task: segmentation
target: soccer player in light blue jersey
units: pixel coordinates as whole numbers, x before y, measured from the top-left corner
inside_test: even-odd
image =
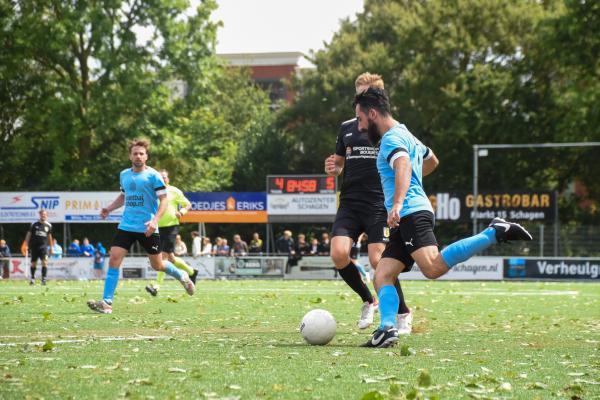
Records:
[[[424,275],[430,279],[435,279],[445,274],[455,265],[468,259],[477,253],[496,243],[514,240],[532,240],[532,236],[519,224],[508,222],[499,218],[492,220],[488,228],[476,235],[451,244],[440,252],[433,232],[434,224],[434,216],[431,204],[423,188],[422,178],[432,172],[439,164],[432,150],[426,146],[408,131],[406,127],[393,119],[387,94],[383,89],[370,88],[355,96],[355,109],[360,131],[367,131],[372,144],[380,143],[377,165],[382,184],[388,216],[387,222],[391,230],[390,237],[376,271],[375,286],[379,288],[378,292],[380,304],[381,323],[369,341],[362,346],[369,347],[390,347],[398,341],[398,332],[396,326],[396,314],[398,306],[398,296],[393,285],[400,272],[411,269],[415,261]]]
[[[108,206],[102,209],[100,215],[103,219],[107,218],[110,212],[124,206],[123,216],[111,246],[108,271],[106,275],[103,298],[97,301],[91,300],[87,302],[90,309],[97,312],[107,314],[112,313],[113,296],[119,280],[119,269],[132,244],[137,241],[147,251],[151,267],[158,271],[162,271],[180,281],[189,295],[193,295],[195,288],[187,273],[178,269],[171,263],[161,258],[160,239],[158,229],[158,221],[168,207],[166,186],[158,172],[146,164],[148,157],[149,141],[142,139],[136,139],[129,143],[129,158],[132,163],[132,167],[121,172],[120,177],[121,194]]]

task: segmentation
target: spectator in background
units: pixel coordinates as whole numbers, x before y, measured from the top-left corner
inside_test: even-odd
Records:
[[[95,249],[94,254],[94,266],[93,264],[95,278],[99,279],[103,279],[103,273],[105,261],[106,253],[107,253],[101,242],[98,242]]]
[[[53,239],[53,243],[51,247],[51,251],[52,250],[50,258],[55,259],[61,259],[63,255],[63,250],[61,246],[58,243],[57,239]]]
[[[295,249],[298,256],[310,255],[310,246],[306,241],[305,235],[303,234],[299,234]]]
[[[239,234],[235,234],[233,238],[234,243],[233,244],[231,250],[231,256],[238,257],[247,255],[249,250],[248,246],[246,242],[241,240],[241,238]]]
[[[254,234],[253,232],[253,237],[250,243],[249,249],[249,253],[255,254],[259,254],[262,253],[263,242],[260,238],[258,233],[256,231]]]
[[[193,231],[192,233],[191,231],[192,241],[192,256],[195,258],[202,255],[202,245],[200,236],[198,231]]]
[[[202,240],[202,251],[200,252],[200,256],[210,257],[213,253],[213,246],[211,242],[209,237],[203,237]]]
[[[83,240],[83,241],[82,245],[80,249],[81,253],[80,255],[84,257],[92,257],[94,256],[95,250],[94,245],[90,244],[89,240],[86,236]]]
[[[187,247],[184,241],[183,242],[179,233],[176,237],[175,243],[174,254],[178,257],[187,255]]]
[[[318,239],[314,238],[311,241],[310,249],[309,254],[312,255],[318,255],[319,245]]]
[[[293,255],[295,254],[294,245],[294,241],[292,237],[292,232],[288,230],[285,230],[280,238],[278,238],[275,244],[275,249],[278,254],[284,254]]]
[[[318,254],[321,255],[329,255],[330,253],[330,243],[329,234],[327,233],[323,233],[321,242],[319,246]]]
[[[11,256],[10,249],[5,240],[3,239],[1,240],[0,241],[0,265],[2,268],[2,278],[4,279],[8,279],[10,274],[9,267],[9,259]]]
[[[222,245],[222,240],[224,240],[220,237],[216,237],[215,242],[212,248],[212,254],[213,256],[217,256],[218,254],[218,250]]]
[[[221,245],[219,246],[217,246],[217,256],[229,256],[230,250],[227,239],[223,238],[221,240]]]
[[[78,239],[74,239],[67,249],[67,256],[75,257],[79,257],[81,254],[81,249],[79,243],[80,243]]]

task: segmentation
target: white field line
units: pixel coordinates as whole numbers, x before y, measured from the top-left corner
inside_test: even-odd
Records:
[[[146,336],[136,335],[138,336],[125,337],[119,336],[97,337],[89,337],[85,339],[67,339],[55,340],[51,341],[55,344],[76,343],[90,342],[97,340],[104,342],[123,341],[132,341],[155,340],[166,340],[171,338],[171,336]],[[38,341],[36,342],[26,342],[0,343],[0,347],[11,347],[28,344],[27,345],[39,346],[44,345],[45,342]],[[0,336],[4,338],[9,336]]]
[[[412,289],[403,289],[409,294],[420,294],[440,296],[450,295],[471,296],[573,296],[600,297],[600,293],[581,293],[576,290],[536,290],[538,289],[511,291],[499,289],[488,288],[465,290],[457,290],[434,288],[419,289],[418,287]],[[232,295],[266,293],[271,293],[317,295],[334,295],[349,291],[348,287],[340,287],[336,289],[320,289],[312,287],[298,288],[213,288],[197,286],[198,294],[207,293],[228,294]],[[62,292],[81,293],[87,292],[92,297],[100,290],[96,288],[54,287],[47,293],[56,295]],[[0,288],[0,295],[5,294],[40,294],[28,289],[15,287],[11,288]],[[117,293],[142,293],[146,295],[142,288],[126,287],[117,288]],[[162,288],[159,293],[184,293],[181,288]]]

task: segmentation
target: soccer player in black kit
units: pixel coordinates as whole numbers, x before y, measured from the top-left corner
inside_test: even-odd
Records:
[[[41,284],[45,286],[46,282],[49,247],[53,243],[52,236],[52,226],[47,220],[48,216],[47,211],[43,209],[39,211],[39,220],[33,223],[28,231],[24,240],[25,247],[31,249],[31,263],[30,270],[31,274],[30,281],[30,285],[34,285],[37,260],[41,260],[42,268],[42,277]]]
[[[376,164],[378,149],[372,146],[366,134],[359,131],[356,118],[342,123],[336,146],[336,152],[325,160],[325,171],[328,175],[337,176],[343,172],[343,181],[340,198],[340,202],[333,228],[331,244],[331,256],[336,268],[343,279],[361,298],[363,302],[358,327],[363,330],[372,324],[376,305],[372,294],[362,279],[358,269],[350,257],[351,248],[361,233],[366,232],[368,236],[368,253],[371,266],[376,268],[389,237],[389,229],[387,225],[387,213],[384,203],[384,197]],[[403,334],[410,334],[412,329],[412,314],[406,305],[399,281],[395,284],[400,300],[398,311],[398,333]],[[357,77],[355,84],[356,93],[360,93],[370,87],[385,88],[381,76],[366,72]]]

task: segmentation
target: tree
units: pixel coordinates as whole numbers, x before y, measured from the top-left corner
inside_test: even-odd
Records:
[[[366,71],[382,74],[391,98],[394,115],[438,154],[442,167],[428,179],[428,188],[469,188],[471,183],[471,163],[472,145],[476,143],[532,142],[545,141],[555,135],[536,122],[535,115],[546,103],[545,92],[531,91],[530,71],[525,68],[529,50],[537,40],[537,25],[554,11],[549,5],[535,2],[482,0],[433,1],[405,0],[388,1],[368,0],[355,22],[345,21],[327,48],[314,54],[315,71],[307,73],[296,82],[297,91],[301,93],[294,106],[287,112],[285,124],[290,126],[296,142],[306,150],[297,165],[305,172],[321,171],[323,158],[333,151],[336,132],[340,122],[353,116],[354,112],[350,105],[353,94],[353,81],[359,73]],[[523,154],[505,154],[504,167],[482,165],[481,189],[520,188],[535,184],[546,185],[547,181],[532,160],[524,161]],[[515,165],[523,173],[517,176],[505,172]]]
[[[0,41],[4,50],[0,55],[0,144],[0,183],[5,189],[29,189],[74,190],[116,189],[116,175],[126,164],[125,139],[142,136],[152,139],[151,165],[173,167],[191,189],[211,190],[230,185],[237,148],[242,136],[246,134],[251,115],[261,115],[269,108],[260,91],[253,86],[246,75],[232,73],[216,59],[214,52],[217,24],[208,20],[216,5],[214,0],[203,1],[192,11],[187,0],[48,1],[21,0],[1,3],[0,8]],[[182,89],[181,96],[174,92],[175,87]],[[248,107],[248,97],[255,102]]]

